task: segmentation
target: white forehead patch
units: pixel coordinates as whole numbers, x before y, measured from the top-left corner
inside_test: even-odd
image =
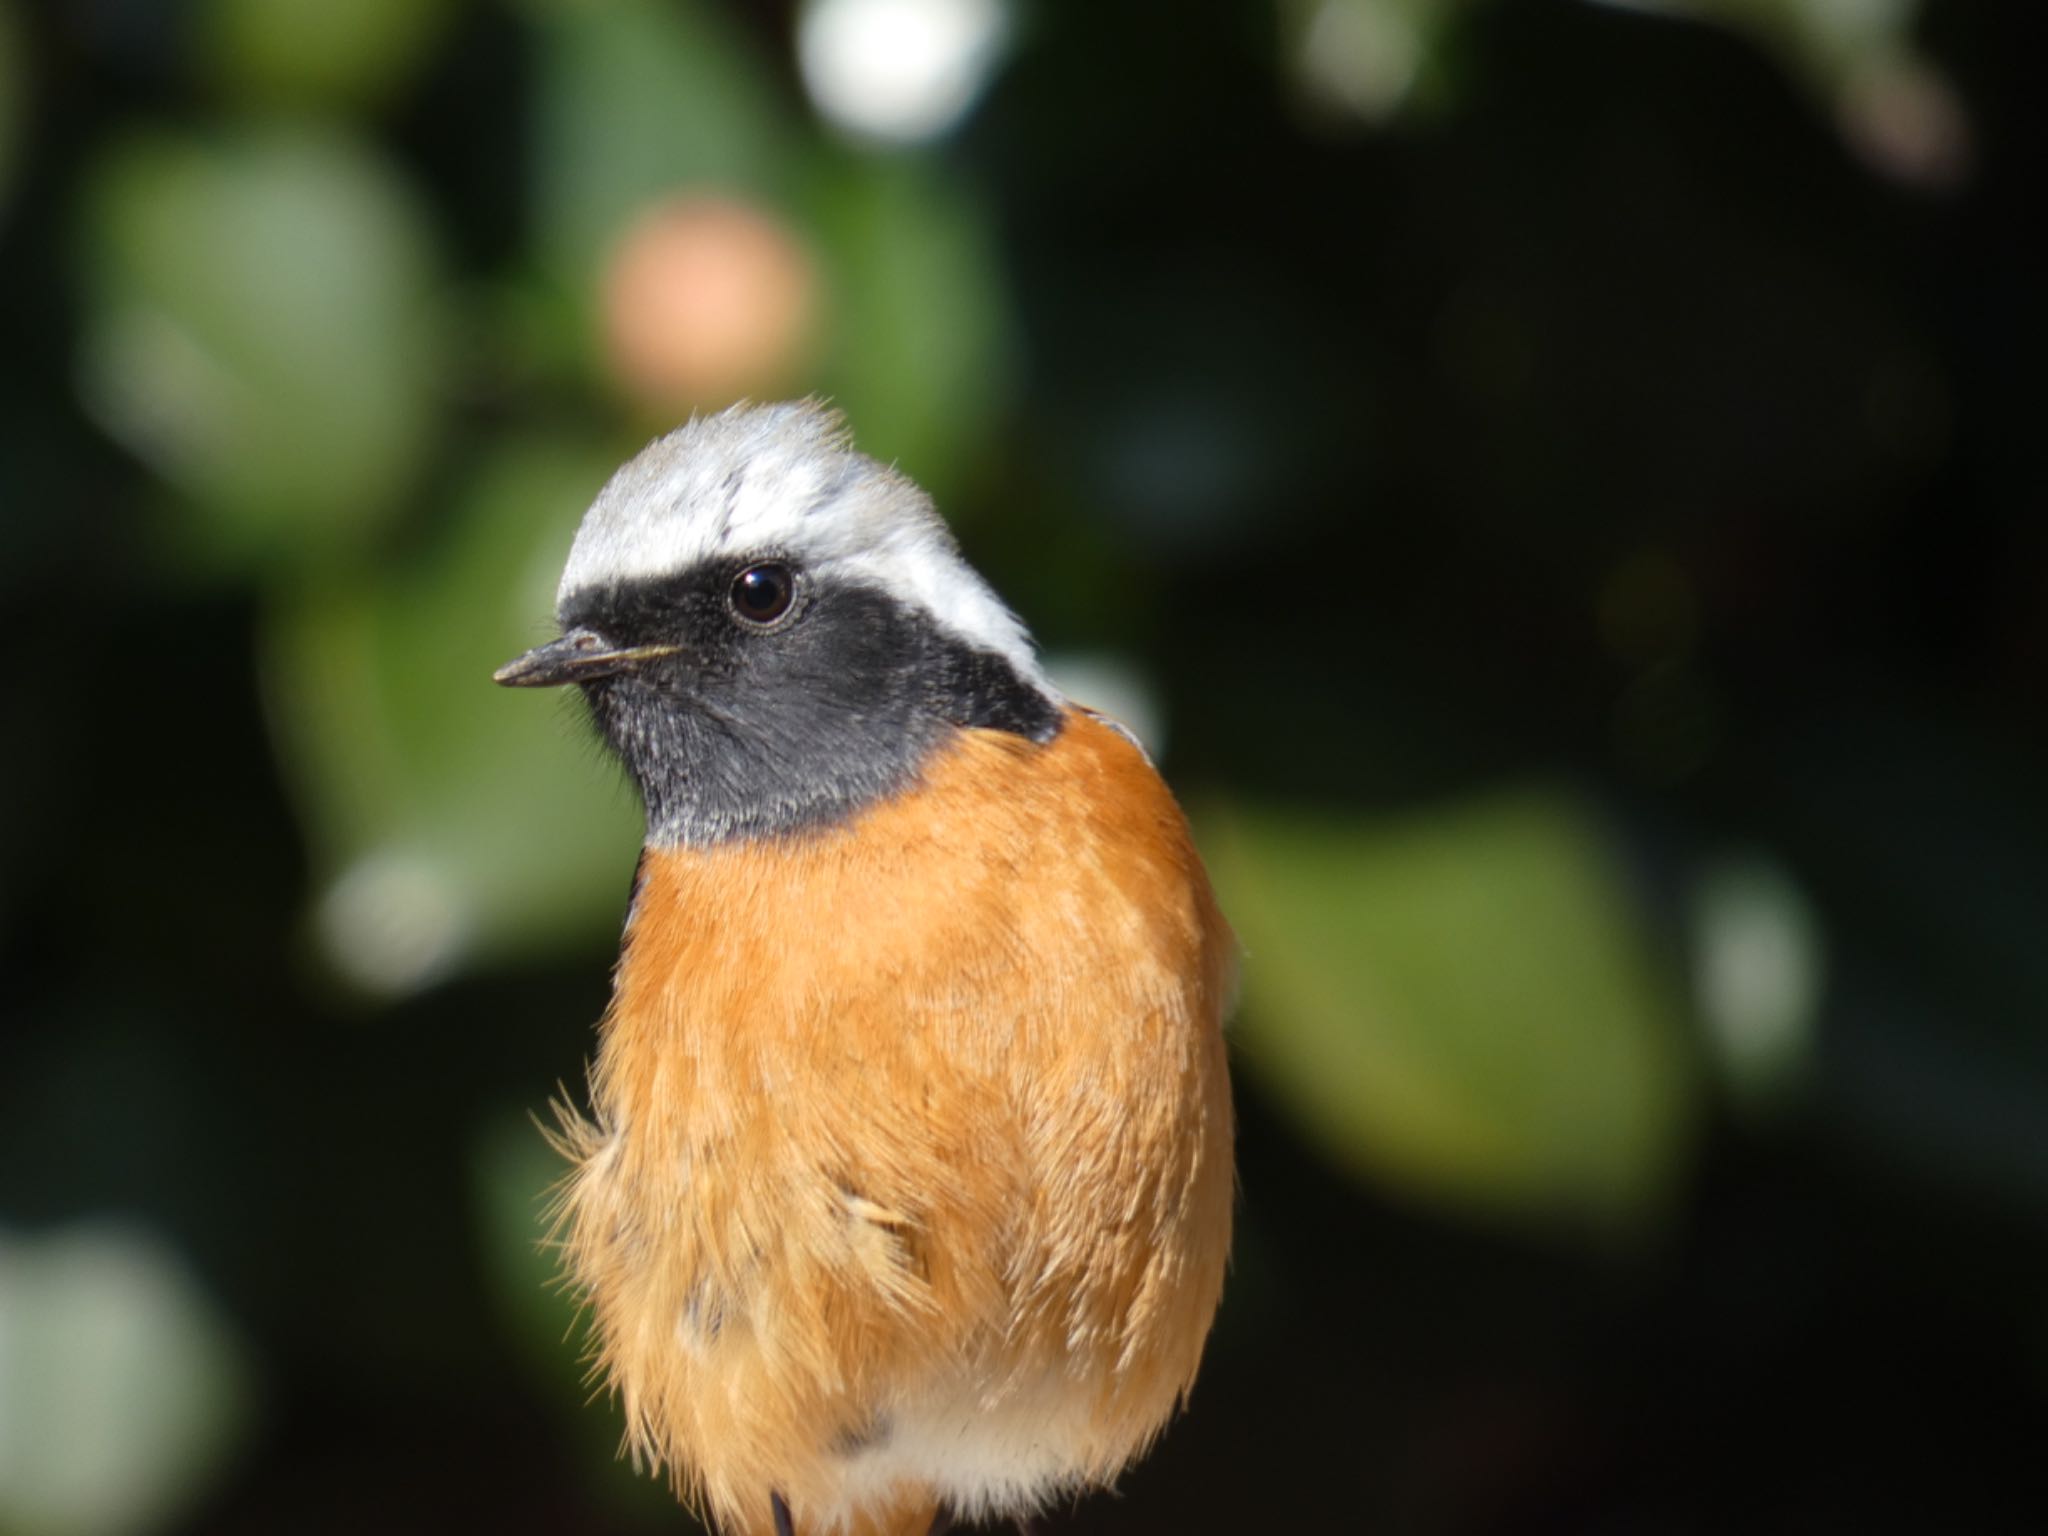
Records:
[[[655,441],[618,470],[588,510],[576,535],[558,592],[558,608],[581,589],[679,573],[707,561],[779,553],[826,580],[851,580],[875,587],[926,613],[959,637],[1008,659],[1023,679],[1051,694],[1024,627],[964,559],[927,495],[905,476],[857,452],[839,415],[812,401],[739,407],[688,424]]]

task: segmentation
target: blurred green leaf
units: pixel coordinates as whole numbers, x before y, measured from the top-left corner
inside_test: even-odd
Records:
[[[406,83],[444,33],[456,0],[207,0],[194,23],[206,69],[239,97],[268,106],[364,106],[383,101]]]
[[[941,499],[1004,402],[1011,383],[1013,357],[1008,304],[985,215],[960,187],[921,162],[893,159],[833,160],[817,185],[818,224],[833,294],[830,356],[820,383],[855,423],[864,452],[901,466]]]
[[[384,162],[359,141],[328,131],[278,126],[196,138],[158,134],[132,140],[101,158],[88,177],[84,220],[87,305],[81,361],[82,387],[102,423],[191,499],[190,552],[206,563],[322,562],[362,539],[395,510],[414,483],[438,431],[437,370],[440,350],[432,244],[423,213]]]
[[[248,1420],[250,1386],[243,1345],[178,1257],[150,1233],[128,1225],[78,1225],[36,1238],[0,1232],[0,1529],[14,1536],[124,1536],[171,1527],[221,1469]]]
[[[1611,1223],[1648,1213],[1666,1193],[1692,1132],[1691,1075],[1668,982],[1651,959],[1595,825],[1568,797],[1532,792],[1394,821],[1366,823],[1259,809],[1223,813],[1207,824],[1220,891],[1246,947],[1247,1008],[1238,1039],[1243,1061],[1289,1103],[1334,1156],[1376,1179],[1433,1200],[1493,1214]]]
[[[362,987],[399,993],[432,980],[476,957],[556,950],[617,926],[633,864],[640,817],[631,789],[598,751],[575,698],[506,691],[490,683],[494,667],[549,635],[555,581],[576,523],[615,462],[612,452],[561,442],[524,442],[495,450],[460,497],[442,536],[387,575],[335,575],[279,596],[265,639],[266,686],[273,720],[326,884],[319,911],[319,932],[330,956]]]
[[[589,308],[603,256],[631,218],[654,198],[687,187],[713,187],[758,195],[777,191],[789,178],[789,153],[783,113],[758,57],[724,13],[697,0],[615,0],[606,4],[529,0],[537,35],[533,190],[538,256],[551,275]]]

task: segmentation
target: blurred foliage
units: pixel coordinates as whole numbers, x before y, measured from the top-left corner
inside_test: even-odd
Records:
[[[264,641],[266,691],[327,883],[320,911],[322,938],[352,980],[375,991],[408,990],[464,964],[588,946],[597,932],[611,933],[638,839],[638,809],[623,779],[555,709],[519,707],[520,698],[483,685],[496,666],[538,640],[573,524],[614,466],[612,451],[529,438],[491,451],[429,541],[373,572],[334,570],[282,592]]]
[[[960,485],[965,463],[985,441],[1009,392],[1012,359],[1000,273],[984,217],[954,184],[910,165],[829,162],[817,183],[818,222],[828,250],[837,308],[832,350],[818,383],[859,427],[863,450],[902,467],[938,496]]]
[[[803,136],[778,106],[767,64],[750,46],[731,12],[702,0],[621,0],[596,6],[569,0],[531,0],[538,32],[532,193],[534,246],[545,268],[565,292],[582,299],[594,294],[590,278],[617,233],[644,204],[680,186],[715,185],[758,198],[787,198],[793,194]]]
[[[1615,1228],[1665,1198],[1691,1130],[1689,1071],[1669,980],[1656,974],[1625,889],[1585,812],[1562,796],[1529,792],[1379,826],[1346,826],[1327,817],[1244,809],[1205,826],[1220,891],[1247,948],[1247,1011],[1238,1040],[1244,1065],[1264,1074],[1338,1156],[1428,1199]]]
[[[237,126],[203,141],[152,134],[109,147],[87,187],[85,252],[93,290],[79,366],[86,399],[104,423],[184,494],[195,557],[209,566],[283,562],[322,565],[345,557],[400,508],[437,436],[435,356],[440,319],[429,303],[433,285],[431,242],[419,210],[374,153],[347,137],[321,130]]]
[[[574,1321],[540,1240],[555,1161],[528,1117],[586,1058],[631,872],[637,808],[573,707],[492,689],[491,668],[542,636],[572,528],[611,466],[683,412],[761,389],[829,394],[873,453],[924,481],[1077,691],[1136,722],[1187,799],[1246,952],[1237,1048],[1244,1196],[1232,1292],[1193,1411],[1117,1500],[1087,1504],[1061,1528],[1398,1530],[2031,1528],[2048,1494],[2017,1436],[2048,1384],[2047,550],[2033,421],[2046,270],[2029,164],[2040,9],[1832,0],[1247,0],[1177,11],[940,0],[219,0],[0,4],[0,592],[16,647],[17,729],[0,770],[0,1531],[17,1536],[166,1531],[675,1529],[669,1495],[615,1466],[616,1413],[585,1401]]]
[[[238,100],[257,106],[328,106],[344,108],[378,104],[402,88],[422,67],[444,35],[458,0],[200,0],[194,28],[204,70]]]
[[[951,177],[918,161],[871,161],[833,153],[796,126],[782,106],[783,91],[729,13],[705,1],[627,0],[597,6],[532,0],[540,19],[542,76],[537,87],[533,202],[535,250],[550,288],[583,304],[578,326],[595,363],[599,286],[591,283],[638,212],[675,191],[714,191],[749,198],[790,220],[823,257],[828,300],[826,345],[815,376],[789,382],[826,391],[859,424],[864,449],[902,466],[944,495],[1000,399],[1006,370],[999,272],[978,212]]]

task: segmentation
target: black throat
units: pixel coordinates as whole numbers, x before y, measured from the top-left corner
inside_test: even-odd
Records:
[[[740,563],[725,561],[668,577],[612,583],[572,593],[559,607],[562,624],[591,628],[618,646],[674,646],[675,653],[583,685],[596,724],[640,787],[653,845],[705,845],[735,838],[777,836],[832,823],[903,790],[959,729],[1004,730],[1042,744],[1059,733],[1061,708],[1003,655],[974,646],[923,611],[875,587],[799,577],[799,598],[785,620],[762,630],[734,617],[727,597]]]

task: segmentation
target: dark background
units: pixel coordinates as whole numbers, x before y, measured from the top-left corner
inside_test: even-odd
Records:
[[[1237,1054],[1243,1200],[1235,1274],[1191,1410],[1145,1465],[1052,1530],[1461,1533],[2039,1529],[2048,1325],[2048,570],[2039,435],[2043,309],[2037,8],[2022,3],[1597,5],[1549,0],[1031,7],[962,124],[913,144],[862,141],[812,109],[785,5],[0,2],[0,585],[9,704],[0,789],[0,1531],[40,1533],[682,1529],[664,1492],[613,1461],[617,1413],[586,1395],[537,1235],[552,1160],[526,1117],[582,1070],[632,862],[633,807],[570,711],[488,688],[488,669],[539,635],[568,532],[608,467],[661,425],[742,394],[829,392],[868,449],[919,475],[1080,693],[1134,713],[1191,811],[1249,955]],[[765,270],[760,231],[797,276],[721,304],[760,323],[709,363],[654,340],[653,382],[605,339],[606,304],[646,332],[613,258],[650,207],[710,210],[694,265],[650,246],[655,288]]]

